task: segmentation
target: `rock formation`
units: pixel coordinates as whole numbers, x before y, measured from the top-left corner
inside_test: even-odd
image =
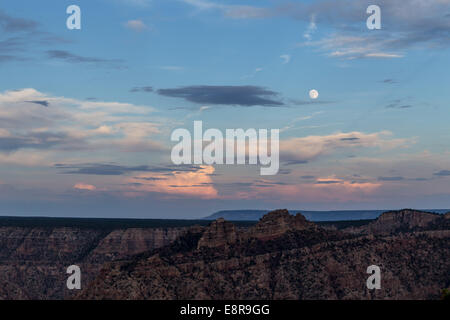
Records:
[[[449,229],[427,231],[425,227],[442,218],[435,219],[426,213],[404,211],[388,213],[373,223],[369,230],[375,230],[377,235],[357,235],[323,229],[309,222],[302,215],[290,216],[287,211],[275,211],[263,217],[257,225],[246,230],[238,230],[222,219],[213,222],[209,227],[190,232],[178,239],[174,244],[131,259],[114,262],[104,268],[98,277],[76,298],[83,299],[384,299],[439,299],[442,289],[450,285]],[[374,263],[382,269],[382,290],[368,290],[366,286],[366,268]],[[414,230],[420,226],[421,232],[403,232],[393,236],[392,230]],[[395,225],[390,228],[380,228],[391,224]],[[184,248],[182,252],[175,248]]]
[[[116,228],[112,229],[67,227],[0,227],[0,299],[261,299],[439,299],[442,289],[450,287],[450,216],[410,210],[386,212],[374,221],[356,224],[352,227],[323,227],[309,221],[302,214],[292,215],[286,210],[277,210],[267,214],[255,225],[246,228],[218,218],[207,226],[163,228]],[[82,272],[82,290],[73,292],[66,289],[66,268],[72,264],[80,265]],[[367,267],[372,264],[379,265],[382,273],[382,287],[379,291],[366,289]]]
[[[44,228],[0,227],[0,299],[60,299],[69,297],[74,293],[66,289],[66,268],[73,264],[80,266],[82,271],[82,283],[85,284],[94,279],[104,263],[133,255],[167,245],[185,232],[185,228],[174,228],[168,229],[154,228],[142,229],[138,228],[122,229],[108,231],[96,229],[64,228]]]

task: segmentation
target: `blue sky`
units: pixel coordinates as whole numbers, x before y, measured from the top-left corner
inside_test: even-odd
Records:
[[[155,0],[25,1],[2,1],[0,10],[0,215],[55,215],[64,216],[177,218],[200,217],[220,209],[277,208],[332,210],[337,209],[450,208],[450,177],[449,90],[450,0],[332,1],[282,1]],[[276,128],[281,130],[280,141],[281,170],[277,176],[261,177],[257,166],[187,166],[179,169],[170,162],[170,133],[178,127],[192,130],[193,120],[202,120],[205,128]],[[368,30],[366,8],[371,3],[381,7],[382,30]],[[82,15],[82,30],[68,30],[66,8],[73,4],[79,5]],[[312,88],[320,91],[318,100],[310,99],[308,93]]]

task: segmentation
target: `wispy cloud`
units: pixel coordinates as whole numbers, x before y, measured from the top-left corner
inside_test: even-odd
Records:
[[[136,193],[161,193],[173,197],[184,197],[206,199],[211,199],[218,198],[218,193],[213,184],[211,176],[215,170],[213,166],[201,166],[192,170],[183,171],[176,168],[168,175],[164,172],[143,173],[137,176],[127,179],[127,182]]]
[[[55,164],[54,168],[61,170],[60,173],[67,174],[95,175],[114,176],[130,174],[138,172],[148,172],[160,174],[162,175],[171,174],[175,172],[196,172],[202,169],[202,166],[190,165],[183,165],[177,166],[173,165],[163,166],[150,166],[146,165],[132,166],[121,165],[113,163],[88,163],[84,164]],[[142,176],[136,179],[142,179]],[[149,179],[143,179],[145,180],[151,180]]]
[[[150,5],[153,1],[154,0],[115,0],[124,4],[135,6],[145,7]]]
[[[284,64],[288,64],[291,60],[291,55],[287,54],[284,54],[279,57],[283,60],[282,63]]]
[[[33,60],[25,55],[31,50],[32,50],[39,45],[47,46],[57,44],[62,44],[71,42],[63,38],[48,32],[42,31],[39,23],[33,20],[24,18],[14,17],[1,10],[0,11],[0,63],[2,63]]]
[[[396,84],[397,82],[396,80],[388,78],[389,79],[385,79],[382,81],[380,82],[387,84]]]
[[[83,146],[85,143],[82,139],[72,136],[64,132],[31,132],[26,134],[15,134],[11,133],[6,136],[0,136],[0,151],[10,152],[25,148],[40,149],[49,149],[56,146],[64,148],[70,148],[75,150]]]
[[[0,133],[0,152],[16,152],[23,149],[46,150],[58,150],[62,153],[68,153],[77,150],[102,150],[106,149],[127,152],[159,152],[165,148],[159,143],[153,139],[159,132],[159,124],[149,120],[149,115],[155,110],[148,106],[141,106],[120,102],[86,101],[63,97],[57,97],[45,94],[33,89],[22,89],[0,93],[0,125],[2,129]]]
[[[159,66],[158,68],[162,70],[171,71],[181,71],[185,69],[184,67],[180,66],[171,65],[168,65],[164,66]]]
[[[405,178],[401,176],[392,176],[388,177],[378,177],[378,180],[381,181],[401,181],[405,180]]]
[[[329,155],[337,152],[341,150],[359,148],[378,148],[388,150],[397,147],[408,145],[408,139],[390,139],[391,132],[383,131],[384,132],[370,133],[368,134],[360,132],[339,133],[323,136],[310,136],[298,138],[291,138],[287,140],[280,141],[280,158],[284,161],[292,164],[296,161],[299,163],[309,162],[325,155]]]
[[[151,29],[141,20],[137,19],[135,20],[130,20],[125,23],[125,27],[129,29],[138,32],[140,32]]]
[[[37,28],[39,24],[35,21],[21,18],[13,17],[5,13],[4,11],[0,10],[0,28],[4,30],[6,32],[26,32],[35,31]]]
[[[79,55],[63,50],[48,50],[47,53],[48,57],[52,59],[56,59],[64,61],[69,63],[82,64],[90,64],[96,66],[108,67],[113,68],[123,68],[123,60],[117,59],[109,59],[93,57],[88,57]]]
[[[445,177],[450,176],[450,170],[442,170],[433,174],[436,176]]]
[[[200,10],[218,10],[224,14],[227,17],[234,19],[238,19],[261,18],[266,17],[270,15],[270,11],[266,9],[253,6],[243,5],[232,5],[220,4],[215,2],[204,0],[180,0],[185,3],[195,7]]]
[[[382,31],[369,33],[365,27],[366,9],[372,2],[368,0],[359,1],[337,0],[322,0],[311,2],[292,2],[284,1],[271,7],[228,5],[220,4],[214,1],[198,0],[181,0],[201,10],[219,10],[225,17],[237,19],[269,18],[283,16],[302,21],[307,22],[308,26],[304,36],[308,45],[316,46],[321,50],[327,51],[328,56],[343,59],[361,59],[365,58],[378,59],[402,58],[406,51],[413,48],[432,49],[450,46],[450,19],[442,12],[448,12],[448,0],[431,1],[409,0],[383,0],[378,3],[382,9]],[[318,24],[334,30],[334,34],[327,35],[320,40],[312,42],[312,36]],[[414,8],[414,10],[405,10],[405,8]]]
[[[255,68],[252,73],[242,76],[241,79],[247,79],[255,77],[258,73],[262,72],[264,69],[260,67],[256,68]]]
[[[414,106],[410,103],[406,102],[407,101],[411,99],[403,99],[397,99],[390,101],[390,102],[387,106],[386,104],[386,108],[391,109],[408,109],[413,107]]]
[[[328,56],[348,60],[367,58],[400,58],[404,56],[402,53],[392,52],[385,52],[386,48],[385,44],[389,41],[383,38],[377,39],[373,36],[359,36],[344,34],[334,34],[317,41],[312,41],[300,44],[302,46],[310,46],[318,48],[321,52],[325,52]]]
[[[134,92],[132,93],[139,92],[153,92],[153,87],[151,86],[144,86],[142,87],[135,87],[131,89],[130,88],[130,92]]]
[[[303,35],[306,40],[308,41],[312,40],[312,35],[316,32],[317,28],[316,21],[316,15],[314,14],[312,14],[310,18],[310,22],[307,29]]]
[[[85,183],[78,183],[74,185],[73,188],[79,190],[93,191],[97,189],[94,185],[87,184]]]

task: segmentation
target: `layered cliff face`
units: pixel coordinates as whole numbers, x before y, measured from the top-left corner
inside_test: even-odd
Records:
[[[255,241],[267,241],[276,239],[288,234],[289,232],[304,231],[303,234],[312,233],[316,232],[319,228],[314,223],[307,221],[300,213],[295,216],[289,214],[288,210],[277,210],[271,212],[266,215],[255,225],[247,229],[238,230],[233,223],[226,221],[222,217],[212,222],[209,227],[204,230],[198,244],[199,249],[203,247],[211,248],[218,247],[228,247],[232,245],[237,245],[244,246],[248,249],[251,248],[250,242]],[[336,236],[337,232],[327,232]]]
[[[449,243],[450,231],[444,224],[440,225],[435,221],[443,222],[445,218],[433,219],[427,214],[403,212],[390,213],[371,224],[381,228],[382,233],[361,235],[323,229],[308,221],[301,215],[291,216],[284,209],[267,214],[257,225],[246,230],[238,230],[230,223],[222,219],[213,222],[209,227],[192,229],[169,246],[131,258],[109,264],[102,269],[98,277],[78,295],[78,299],[428,299],[439,298],[441,289],[450,286],[450,250]],[[366,286],[366,268],[373,264],[378,265],[382,272],[382,289],[369,291]],[[406,232],[420,225],[421,232]],[[401,230],[405,231],[394,235],[392,230]],[[427,226],[434,227],[428,232]],[[380,230],[375,227],[368,230]]]
[[[276,238],[284,234],[289,231],[314,230],[316,229],[316,225],[314,223],[307,221],[303,215],[299,214],[294,216],[289,214],[288,210],[277,210],[268,213],[260,219],[259,223],[250,229],[247,235],[248,238],[254,238],[267,240]]]
[[[68,276],[66,272],[67,267],[73,264],[80,266],[82,273],[82,283],[86,284],[94,279],[104,263],[133,255],[167,245],[185,232],[186,228],[158,229],[147,229],[133,228],[121,230],[108,230],[69,228],[38,228],[0,227],[0,299],[60,299],[71,296],[73,292],[66,289],[66,280]]]
[[[434,225],[438,228],[444,224],[446,219],[448,219],[448,213],[445,215],[441,215],[434,213],[425,212],[408,209],[386,212],[381,215],[375,220],[367,225],[356,228],[350,228],[344,231],[363,234],[392,234],[404,232],[409,232],[430,229],[432,229]]]
[[[442,216],[411,210],[387,212],[374,221],[353,228],[325,229],[307,220],[300,214],[293,216],[286,210],[277,210],[266,215],[255,225],[245,228],[219,218],[208,226],[161,228],[117,228],[109,229],[69,227],[0,227],[0,299],[261,299],[418,299],[439,298],[441,289],[450,287],[450,261],[449,257],[450,214]],[[366,288],[366,268],[373,264],[380,266],[382,273],[382,290],[370,291]],[[66,289],[67,267],[73,264],[80,266],[82,273],[82,291],[70,291]]]
[[[209,227],[205,229],[198,243],[197,248],[201,248],[205,247],[209,248],[213,248],[226,246],[234,244],[238,241],[238,233],[235,225],[220,218],[219,220],[213,221]]]

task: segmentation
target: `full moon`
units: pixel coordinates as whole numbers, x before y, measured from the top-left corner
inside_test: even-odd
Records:
[[[313,89],[309,91],[309,95],[311,99],[317,99],[319,95],[318,91],[314,89]]]

